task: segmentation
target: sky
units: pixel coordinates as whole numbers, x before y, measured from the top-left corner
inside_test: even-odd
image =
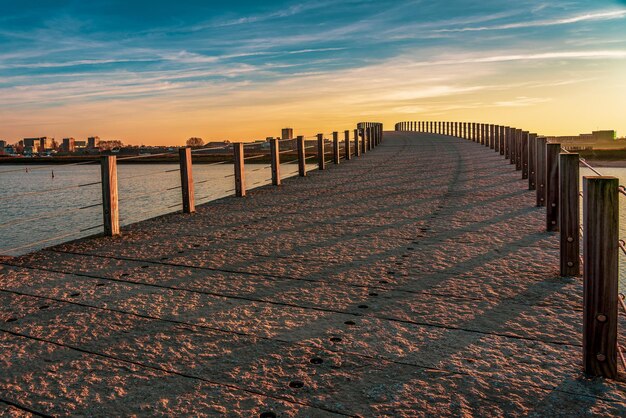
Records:
[[[358,121],[381,121],[390,129],[400,120],[474,121],[514,126],[544,135],[569,135],[600,129],[617,129],[619,137],[626,134],[626,1],[468,0],[373,0],[256,1],[68,0],[0,0],[0,138],[12,142],[32,136],[120,139],[129,144],[178,145],[190,137],[217,140],[245,141],[279,135],[282,127],[292,127],[298,136],[352,129]]]

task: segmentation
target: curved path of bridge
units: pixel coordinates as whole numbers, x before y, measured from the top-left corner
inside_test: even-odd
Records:
[[[247,198],[226,198],[200,207],[195,215],[171,214],[128,227],[120,238],[91,238],[5,261],[0,266],[0,415],[36,413],[54,415],[80,414],[105,416],[171,414],[281,417],[467,415],[487,416],[516,415],[561,416],[626,415],[626,386],[624,373],[619,381],[585,378],[581,371],[582,279],[559,277],[557,236],[544,232],[544,210],[534,207],[535,196],[503,157],[475,143],[441,135],[388,132],[382,145],[364,156],[306,177],[289,179],[279,188],[268,186],[250,192]]]

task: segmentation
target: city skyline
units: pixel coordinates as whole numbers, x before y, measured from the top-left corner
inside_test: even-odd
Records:
[[[616,129],[619,137],[626,133],[626,123],[622,116],[626,103],[626,1],[560,2],[524,1],[515,3],[452,1],[441,5],[421,1],[275,2],[231,2],[227,6],[201,2],[182,2],[173,11],[168,3],[136,1],[130,6],[118,1],[88,4],[76,2],[38,2],[34,5],[5,5],[0,39],[5,47],[0,57],[0,138],[13,142],[25,137],[49,136],[83,138],[97,134],[103,138],[122,138],[130,145],[182,144],[189,137],[198,136],[206,140],[249,140],[278,135],[282,127],[291,126],[300,134],[313,135],[322,127],[325,131],[349,129],[356,121],[377,119],[389,126],[400,120],[473,120],[528,127],[544,135],[569,135],[601,129]]]

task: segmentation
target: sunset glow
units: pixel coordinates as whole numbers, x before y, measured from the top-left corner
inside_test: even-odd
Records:
[[[104,139],[121,139],[130,144],[180,144],[193,135],[209,140],[250,140],[279,135],[281,127],[290,126],[303,135],[353,128],[359,120],[380,120],[389,128],[399,120],[474,120],[527,127],[545,135],[577,134],[597,129],[616,129],[620,137],[626,134],[626,4],[615,0],[551,2],[536,0],[516,2],[488,1],[337,1],[209,2],[134,1],[132,6],[117,0],[104,2],[46,1],[4,4],[0,24],[0,138],[12,142],[28,136],[83,137],[97,135]]]

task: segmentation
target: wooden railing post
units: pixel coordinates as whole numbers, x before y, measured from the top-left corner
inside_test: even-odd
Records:
[[[493,125],[493,130],[494,150],[497,153],[501,152],[500,151],[499,129],[499,126],[495,125]]]
[[[281,185],[280,168],[280,151],[279,140],[276,138],[271,138],[270,141],[271,166],[272,180],[272,185],[277,186]]]
[[[515,163],[516,167],[516,171],[521,171],[522,169],[522,160],[523,162],[522,150],[521,129],[515,129],[514,133],[516,146],[516,158]]]
[[[559,155],[559,220],[560,242],[560,272],[561,276],[578,276],[580,273],[580,253],[579,248],[580,244],[579,235],[580,222],[579,205],[579,154],[567,154],[563,153]]]
[[[618,250],[619,208],[618,179],[613,177],[583,177],[583,245],[584,257],[583,268],[584,272],[583,311],[583,363],[585,373],[592,376],[602,376],[613,379],[617,378],[617,330],[618,308]]]
[[[536,145],[536,203],[538,207],[545,206],[546,193],[546,145],[547,143],[546,138],[537,138]]]
[[[235,193],[237,197],[245,197],[246,195],[245,175],[244,156],[244,143],[233,143],[234,168],[235,180]]]
[[[179,159],[181,180],[182,200],[183,212],[189,214],[195,212],[195,199],[192,169],[192,158],[191,147],[179,148]]]
[[[326,167],[325,162],[325,146],[324,135],[322,134],[317,134],[317,142],[318,148],[317,146],[318,169],[321,170],[325,170]]]
[[[103,156],[101,162],[101,179],[102,191],[103,213],[103,219],[104,235],[110,237],[120,235],[119,216],[118,187],[117,174],[117,161],[115,156]]]
[[[536,190],[536,163],[537,165],[536,156],[536,146],[537,134],[529,134],[528,139],[528,170],[529,190]]]
[[[359,142],[359,130],[355,128],[354,133],[355,151],[355,156],[358,157],[361,155],[361,148]]]
[[[515,128],[508,128],[507,131],[507,135],[509,139],[510,145],[510,164],[516,164],[516,151],[517,145],[516,147],[515,132]]]
[[[505,144],[505,153],[504,155],[506,160],[510,160],[511,158],[511,147],[510,132],[510,128],[508,127],[504,127],[503,129],[503,133]]]
[[[345,159],[350,161],[352,157],[351,153],[350,136],[350,131],[345,129],[344,134],[344,145]]]
[[[546,227],[547,231],[558,231],[558,219],[559,209],[558,205],[559,189],[559,156],[561,149],[561,145],[559,144],[551,143],[546,145]]]
[[[499,132],[498,135],[500,144],[499,147],[499,151],[500,155],[504,156],[505,154],[505,133],[504,126],[499,126],[498,128]]]
[[[366,131],[364,128],[360,130],[361,142],[361,153],[364,154],[367,152],[367,146],[366,142],[367,140],[366,135]]]
[[[338,132],[334,131],[336,132],[333,132],[333,161],[335,165],[339,164],[340,163],[339,144]]]
[[[305,140],[303,136],[297,136],[297,145],[298,163],[299,177],[306,177],[306,151]]]
[[[522,179],[524,180],[528,179],[528,132],[522,131],[520,134],[520,148],[522,151],[520,154],[520,159],[522,167]]]

